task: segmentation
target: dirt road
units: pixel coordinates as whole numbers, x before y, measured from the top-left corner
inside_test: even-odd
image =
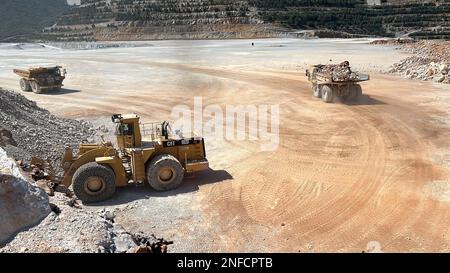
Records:
[[[226,105],[267,104],[280,104],[280,146],[273,152],[260,151],[260,141],[209,141],[207,149],[212,171],[187,178],[182,189],[171,193],[159,194],[147,190],[127,189],[115,200],[101,205],[120,207],[117,220],[129,229],[153,232],[175,241],[174,251],[270,251],[306,252],[417,251],[450,251],[450,177],[450,119],[449,115],[450,89],[441,85],[405,80],[373,72],[400,56],[395,51],[377,52],[367,58],[373,65],[364,67],[361,58],[370,52],[369,46],[352,43],[344,46],[344,53],[336,53],[336,41],[317,49],[319,54],[343,54],[359,46],[363,48],[354,59],[358,66],[372,72],[372,80],[363,85],[364,98],[360,102],[348,104],[326,104],[312,97],[307,79],[295,64],[303,55],[289,59],[290,53],[275,52],[273,68],[267,59],[255,58],[253,63],[249,61],[256,53],[243,52],[244,64],[236,67],[236,59],[227,61],[225,56],[200,59],[185,58],[186,49],[174,52],[179,54],[176,60],[162,61],[155,57],[120,57],[120,52],[71,54],[64,56],[57,54],[53,58],[71,65],[72,78],[63,94],[25,95],[57,114],[69,117],[96,119],[117,112],[137,112],[149,121],[168,119],[173,106],[180,104],[193,105],[193,95],[202,97],[204,105],[216,104],[225,109]],[[12,86],[13,81],[1,72],[0,79]],[[86,78],[75,75],[80,70]],[[287,45],[295,50],[293,42]],[[281,57],[285,64],[278,63]],[[263,50],[276,50],[268,47]]]

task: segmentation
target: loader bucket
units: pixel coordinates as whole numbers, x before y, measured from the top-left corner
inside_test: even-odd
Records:
[[[55,175],[54,170],[52,166],[48,160],[44,160],[40,158],[36,157],[32,157],[30,164],[31,166],[37,170],[39,170],[39,172],[33,172],[32,170],[32,175],[34,180],[37,181],[41,179],[47,179],[45,180],[55,181]],[[37,177],[37,174],[39,174],[39,177]]]

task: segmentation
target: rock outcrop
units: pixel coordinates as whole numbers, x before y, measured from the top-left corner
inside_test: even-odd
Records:
[[[64,0],[51,0],[39,1],[35,0],[17,1],[7,0],[15,6],[0,4],[0,10],[15,9],[3,13],[5,27],[0,27],[0,36],[10,41],[58,41],[62,42],[79,41],[178,39],[217,39],[240,38],[293,37],[301,36],[298,31],[318,31],[318,37],[339,37],[372,36],[395,37],[408,36],[420,39],[450,39],[450,3],[445,0],[384,0],[370,1],[362,0],[334,1],[314,0],[302,1],[280,0],[144,0],[137,1],[123,0],[81,0],[77,6],[61,6]],[[36,29],[42,30],[43,23],[47,24],[40,35]],[[42,11],[48,11],[46,15],[43,20]],[[61,3],[52,5],[56,1]]]
[[[90,41],[113,40],[142,40],[165,39],[193,39],[226,38],[273,37],[277,33],[288,30],[281,27],[275,27],[271,24],[266,24],[258,18],[256,9],[252,8],[246,0],[155,0],[151,1],[97,0],[84,0],[79,7],[73,8],[58,19],[56,25],[44,30],[45,38],[54,41]]]
[[[444,41],[417,41],[419,42],[410,41],[406,42],[401,40],[393,39],[395,40],[381,40],[372,42],[372,44],[390,45],[394,45],[397,49],[405,51],[412,54],[412,56],[406,58],[392,65],[388,72],[391,73],[398,74],[406,78],[423,80],[428,81],[432,80],[439,83],[450,83],[450,57],[448,53],[450,50],[450,42]]]
[[[14,161],[7,157],[6,152],[0,148],[0,228],[0,245],[6,242],[14,236],[18,232],[37,224],[41,221],[49,214],[51,210],[48,197],[44,191],[28,182],[26,177],[24,177],[16,165]]]
[[[17,160],[29,161],[33,155],[45,159],[49,159],[56,169],[56,171],[60,171],[59,161],[63,155],[65,147],[69,146],[76,149],[80,143],[86,142],[95,134],[95,130],[91,129],[89,123],[80,121],[62,118],[53,115],[48,111],[39,107],[35,102],[29,100],[22,95],[12,91],[2,90],[0,87],[0,147],[4,149],[9,155]]]

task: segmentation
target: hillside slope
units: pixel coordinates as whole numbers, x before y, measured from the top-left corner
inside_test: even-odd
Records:
[[[255,10],[244,0],[163,0],[141,1],[119,0],[83,0],[81,6],[72,9],[59,18],[57,26],[46,29],[47,38],[51,40],[68,41],[91,40],[130,40],[153,39],[187,39],[264,37],[271,37],[280,30],[270,31],[272,25],[264,25],[263,21],[258,18]]]
[[[16,37],[23,35],[30,35],[41,30],[45,26],[51,25],[57,17],[70,8],[65,0],[0,0],[0,41],[9,37]]]
[[[450,39],[450,2],[446,0],[430,0],[426,1],[406,0],[399,1],[385,0],[246,0],[81,0],[81,5],[67,9],[64,0],[51,0],[39,1],[35,0],[17,1],[8,0],[1,4],[6,7],[2,13],[7,13],[3,20],[8,23],[1,25],[0,35],[15,35],[28,33],[32,30],[41,30],[43,25],[48,26],[39,34],[41,39],[52,41],[140,40],[163,39],[257,38],[305,35],[297,30],[309,30],[321,37],[351,37],[355,35],[383,36],[394,37],[408,36],[425,39]],[[55,26],[52,18],[59,13]],[[32,7],[33,12],[29,11],[26,7]]]
[[[367,5],[367,1],[361,0],[311,0],[307,1],[295,0],[249,0],[249,3],[259,10],[258,16],[266,22],[276,22],[297,29],[327,29],[361,34],[398,37],[404,35],[420,38],[450,38],[450,2],[446,0],[424,1],[381,1],[382,5]]]

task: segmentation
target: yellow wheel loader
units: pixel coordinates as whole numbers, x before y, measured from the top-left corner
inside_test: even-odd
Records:
[[[118,114],[112,116],[112,120],[116,124],[117,149],[109,142],[98,144],[81,144],[77,155],[73,155],[73,151],[69,148],[66,149],[62,162],[62,166],[64,170],[64,177],[60,183],[68,187],[72,184],[75,195],[85,203],[99,202],[112,197],[115,192],[116,187],[122,187],[132,184],[141,184],[147,181],[152,188],[158,191],[164,191],[174,189],[180,185],[186,173],[190,173],[208,169],[209,165],[206,156],[204,139],[195,135],[185,137],[180,134],[173,135],[168,122],[148,124],[139,124],[139,116],[133,114],[122,115]]]

